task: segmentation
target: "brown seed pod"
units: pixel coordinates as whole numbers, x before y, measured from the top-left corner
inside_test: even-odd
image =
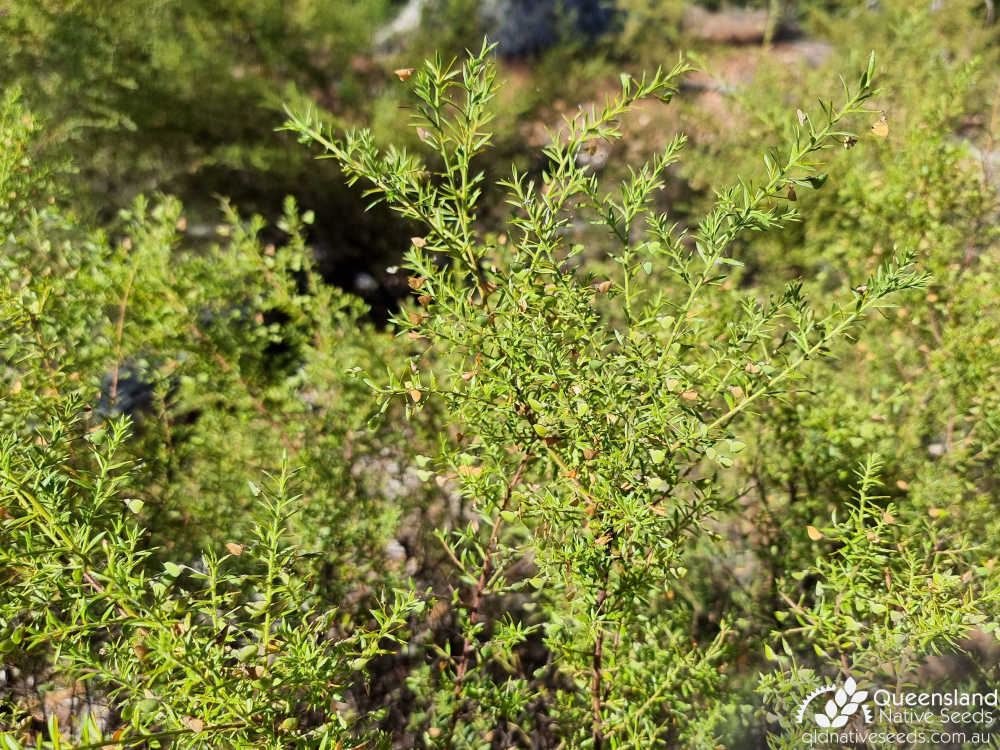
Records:
[[[596,291],[600,294],[604,294],[609,291],[613,284],[612,280],[606,280],[595,285],[594,287]]]
[[[889,129],[886,117],[884,110],[881,114],[880,119],[873,124],[871,130],[876,137],[883,138],[888,137]]]

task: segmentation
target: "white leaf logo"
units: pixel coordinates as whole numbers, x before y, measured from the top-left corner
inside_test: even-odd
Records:
[[[864,703],[870,694],[870,690],[859,690],[858,685],[853,677],[848,676],[840,687],[828,684],[811,692],[801,704],[796,714],[796,723],[802,724],[809,706],[813,703],[813,720],[818,727],[838,729],[845,726],[852,717],[858,715],[862,720],[862,724],[869,724],[872,720],[871,710]],[[825,693],[828,698],[822,708],[812,701]]]
[[[868,695],[868,691],[862,690],[857,690],[857,682],[849,676],[843,686],[835,691],[833,698],[828,700],[824,707],[824,712],[815,714],[814,718],[818,726],[825,728],[840,728],[846,725],[850,717],[856,713]]]
[[[832,720],[839,712],[838,707],[833,700],[828,700],[825,707],[825,712],[828,717]]]

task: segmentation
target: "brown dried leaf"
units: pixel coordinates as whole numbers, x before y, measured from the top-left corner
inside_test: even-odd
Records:
[[[883,138],[888,137],[889,129],[887,122],[885,112],[882,112],[880,119],[873,124],[871,130],[876,137]]]
[[[609,280],[604,281],[599,283],[594,286],[595,290],[600,294],[607,293],[613,285],[613,281]]]
[[[204,728],[204,721],[198,718],[191,716],[185,716],[180,720],[183,725],[193,732],[200,733]]]

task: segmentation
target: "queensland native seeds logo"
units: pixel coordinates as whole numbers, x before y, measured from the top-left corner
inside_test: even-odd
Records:
[[[842,687],[828,685],[818,689],[809,694],[800,706],[796,715],[796,724],[802,724],[812,704],[812,717],[816,725],[825,729],[838,729],[845,726],[851,717],[861,709],[865,724],[871,723],[872,717],[870,709],[864,702],[869,697],[869,690],[859,690],[856,681],[849,676]],[[818,696],[834,693],[819,711],[819,701],[813,702]]]
[[[1000,717],[996,710],[1000,705],[1000,688],[982,692],[969,692],[954,688],[949,690],[911,689],[868,687],[860,689],[855,679],[849,675],[840,686],[828,684],[809,693],[798,707],[794,718],[805,746],[860,745],[867,747],[892,746],[921,747],[997,747],[995,731],[1000,732]]]

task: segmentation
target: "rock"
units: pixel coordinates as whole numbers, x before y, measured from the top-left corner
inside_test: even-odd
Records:
[[[481,32],[498,44],[499,53],[508,57],[519,57],[539,52],[557,43],[563,30],[567,28],[585,39],[592,39],[609,29],[616,15],[613,5],[605,0],[483,0],[479,6]],[[400,42],[420,29],[425,11],[431,8],[430,0],[409,0],[396,17],[376,32],[373,40],[376,47],[384,51],[401,46]]]
[[[362,296],[367,296],[372,294],[379,289],[379,283],[372,275],[363,271],[355,275],[353,286],[356,293]]]
[[[151,373],[145,374],[132,363],[127,363],[118,368],[117,379],[114,373],[107,373],[103,376],[101,384],[101,395],[94,409],[97,415],[105,418],[116,417],[126,414],[134,416],[139,412],[147,411],[151,407],[154,390]]]
[[[392,46],[395,41],[413,34],[420,26],[424,9],[427,4],[427,0],[409,0],[405,6],[389,24],[377,30],[372,41],[378,47],[385,47]]]
[[[386,546],[385,553],[388,559],[396,562],[400,562],[406,559],[406,551],[403,545],[396,539],[391,539]]]
[[[509,57],[519,57],[539,52],[559,42],[561,33],[567,29],[587,40],[592,40],[609,29],[617,13],[612,5],[604,0],[493,0],[482,4],[481,11],[486,33],[497,42],[499,53]]]
[[[762,9],[734,8],[713,12],[698,6],[691,6],[684,16],[683,27],[686,33],[693,38],[712,43],[723,44],[750,44],[759,43],[764,40],[768,26],[768,12]]]

